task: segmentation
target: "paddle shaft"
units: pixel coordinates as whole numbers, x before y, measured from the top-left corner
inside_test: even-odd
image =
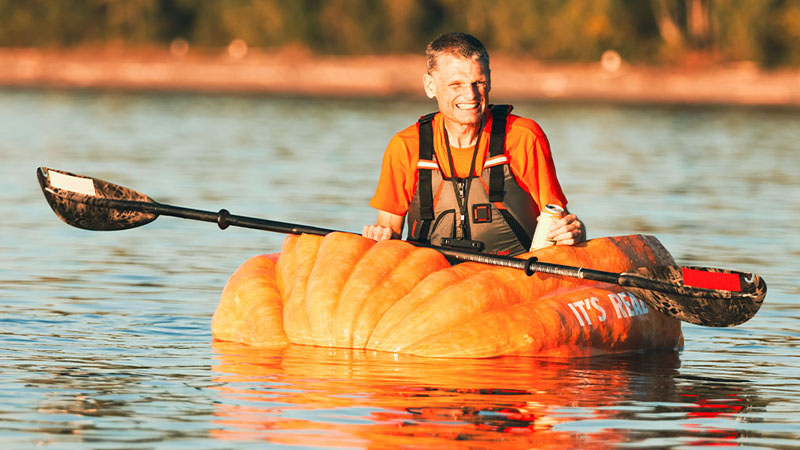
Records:
[[[139,211],[141,212],[216,223],[222,229],[232,226],[290,234],[301,234],[324,235],[339,231],[330,229],[236,215],[231,214],[225,209],[214,212],[163,204],[154,201],[145,202],[104,198],[92,198],[91,203],[97,206]],[[535,257],[524,259],[496,255],[475,253],[411,242],[416,245],[433,248],[447,256],[461,261],[474,262],[519,269],[530,275],[537,272],[616,284],[621,284],[639,287],[646,287],[637,282],[652,282],[648,288],[671,291],[669,284],[657,282],[640,277],[596,270],[539,262]]]
[[[670,294],[686,295],[691,290],[671,283],[628,273],[617,273],[557,264],[541,262],[535,257],[524,259],[498,255],[475,253],[461,250],[409,241],[416,246],[432,248],[448,257],[464,262],[474,262],[523,270],[528,276],[539,273],[590,280],[634,288],[650,290]],[[337,230],[230,214],[225,208],[217,212],[206,211],[152,202],[144,202],[98,198],[97,203],[106,203],[110,206],[134,209],[143,212],[216,223],[222,229],[232,226],[290,234],[301,234],[324,235],[334,232],[342,232]]]

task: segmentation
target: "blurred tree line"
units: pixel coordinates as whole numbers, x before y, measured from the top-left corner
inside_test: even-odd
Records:
[[[800,65],[800,0],[361,0],[93,0],[71,1],[35,0],[0,0],[0,47],[72,47],[89,45],[162,46],[179,37],[187,40],[193,50],[221,48],[238,37],[252,47],[274,50],[289,46],[326,54],[421,53],[427,42],[440,33],[455,30],[470,32],[480,38],[492,52],[554,61],[596,61],[605,50],[614,49],[628,61],[648,63],[675,63],[691,58],[715,61],[753,60],[765,67]]]

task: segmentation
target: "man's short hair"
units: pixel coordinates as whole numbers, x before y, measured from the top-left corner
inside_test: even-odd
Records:
[[[427,71],[430,75],[436,68],[438,56],[446,53],[465,58],[469,58],[477,60],[484,64],[487,71],[489,67],[489,55],[484,45],[475,37],[466,33],[456,32],[441,35],[429,43],[426,49]]]

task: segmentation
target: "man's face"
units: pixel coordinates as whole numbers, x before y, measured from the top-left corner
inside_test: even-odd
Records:
[[[461,57],[446,53],[440,55],[437,59],[437,66],[431,74],[425,74],[423,80],[426,93],[429,98],[436,98],[440,109],[447,121],[463,125],[475,125],[479,124],[487,107],[490,88],[490,73],[488,67],[477,60]]]

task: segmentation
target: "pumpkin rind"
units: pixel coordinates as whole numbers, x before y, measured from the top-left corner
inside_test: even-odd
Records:
[[[318,236],[302,235],[298,237],[291,236],[286,239],[290,242],[287,251],[282,251],[278,263],[278,268],[284,281],[281,293],[283,300],[284,329],[290,341],[294,343],[310,343],[312,338],[310,334],[310,320],[307,313],[306,302],[309,278],[315,263],[321,240]],[[286,268],[283,268],[283,261],[286,257]],[[290,239],[296,239],[297,243],[291,243]]]
[[[219,305],[212,318],[212,333],[216,339],[245,343],[249,345],[267,347],[286,345],[289,342],[283,330],[283,314],[282,299],[276,281],[276,265],[277,255],[260,255],[248,259],[229,279],[223,291]],[[255,334],[253,330],[264,330]]]
[[[397,301],[407,295],[420,281],[431,273],[450,266],[443,255],[435,250],[410,246],[401,241],[389,240],[379,242],[370,249],[358,264],[342,291],[341,298],[335,314],[334,345],[339,347],[364,349],[378,322]]]
[[[323,346],[335,346],[334,335],[334,315],[344,287],[351,276],[355,267],[368,250],[376,243],[356,235],[341,233],[333,233],[326,239],[322,239],[314,266],[309,276],[305,301],[306,314],[309,319],[307,334],[312,338],[307,341],[301,341],[297,343]]]
[[[227,283],[247,287],[249,277],[272,277],[272,281],[263,283],[278,294],[261,295],[263,302],[272,302],[270,307],[231,301],[227,284],[220,306],[250,308],[251,313],[215,313],[214,337],[248,343],[287,341],[296,344],[376,350],[435,357],[490,357],[502,355],[546,356],[581,356],[659,348],[675,348],[683,345],[679,321],[649,309],[619,286],[538,273],[528,277],[520,270],[468,262],[451,266],[439,252],[398,240],[375,242],[352,234],[332,233],[324,237],[306,235],[287,237],[275,268],[261,272],[249,270],[247,261]],[[675,264],[671,257],[655,238],[647,236],[625,236],[592,240],[578,246],[545,248],[534,253],[542,261],[615,272],[659,264]],[[273,325],[258,328],[251,322],[241,320],[224,328],[220,321],[227,317],[255,315],[282,309],[283,330]],[[271,338],[256,335],[272,333],[278,335]]]

